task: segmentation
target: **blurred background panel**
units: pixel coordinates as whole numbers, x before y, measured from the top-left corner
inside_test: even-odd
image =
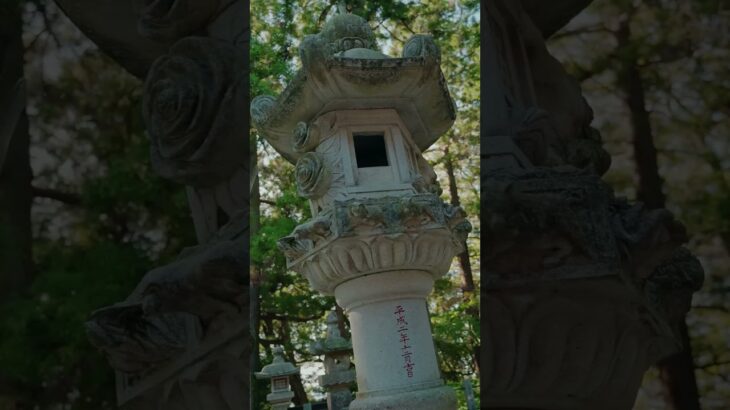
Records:
[[[693,297],[693,306],[686,319],[687,334],[692,348],[652,368],[645,376],[635,409],[695,409],[697,401],[702,409],[726,409],[730,404],[730,297],[730,137],[730,67],[727,63],[730,53],[730,9],[727,2],[713,0],[692,2],[596,0],[547,41],[549,50],[580,83],[583,93],[595,114],[593,125],[601,132],[605,148],[612,156],[611,168],[604,177],[620,195],[643,202],[650,208],[666,207],[687,226],[690,237],[688,248],[699,257],[705,270],[705,285]]]
[[[7,0],[0,5],[0,145],[4,160],[0,162],[0,367],[0,409],[117,409],[117,384],[113,368],[89,340],[85,325],[93,311],[125,300],[148,271],[175,261],[182,250],[199,242],[185,185],[160,177],[150,166],[150,143],[143,120],[144,78],[153,62],[182,36],[200,33],[201,20],[180,26],[174,18],[170,23],[176,30],[139,34],[138,18],[142,2],[105,2],[30,0]],[[226,21],[210,29],[211,36],[220,38],[236,29],[232,36],[243,42],[247,26],[241,13],[241,21]],[[204,236],[221,226],[230,207],[217,213],[220,223]],[[240,188],[246,194],[249,188],[246,176]],[[246,150],[239,152],[244,163],[248,161]],[[194,18],[208,17],[212,14],[199,13]]]

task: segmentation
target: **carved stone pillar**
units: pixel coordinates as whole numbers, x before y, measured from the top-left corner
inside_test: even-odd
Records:
[[[559,29],[588,1],[562,0],[547,8],[532,0],[517,2],[498,0],[486,4],[486,53],[488,102],[482,138],[482,213],[486,216],[483,231],[483,323],[485,338],[482,343],[482,407],[494,409],[631,409],[643,376],[648,366],[682,348],[675,329],[689,308],[692,293],[702,285],[703,271],[696,258],[680,245],[687,239],[683,228],[667,210],[650,210],[615,197],[611,188],[600,179],[610,163],[597,131],[591,127],[592,111],[581,96],[580,89],[545,48],[543,36]]]
[[[454,123],[456,112],[440,69],[440,53],[432,37],[418,34],[406,43],[401,58],[391,58],[377,50],[371,29],[363,19],[351,14],[339,14],[328,20],[321,33],[304,38],[300,51],[303,67],[280,97],[258,96],[251,103],[251,114],[258,131],[288,160],[295,163],[299,194],[309,199],[314,219],[297,227],[292,234],[278,241],[292,269],[304,275],[315,290],[334,296],[350,319],[358,388],[357,396],[349,409],[422,409],[444,410],[456,408],[455,392],[443,384],[437,364],[426,301],[436,279],[446,273],[454,256],[463,251],[466,236],[471,227],[462,210],[441,202],[435,173],[420,154]]]
[[[107,355],[117,374],[117,399],[120,407],[137,410],[153,409],[226,410],[249,408],[250,375],[248,364],[250,349],[248,278],[248,197],[250,181],[248,163],[248,116],[242,115],[248,104],[248,8],[244,2],[236,0],[218,0],[128,1],[58,0],[59,6],[98,46],[134,75],[145,80],[143,114],[150,142],[151,165],[159,175],[185,184],[199,244],[185,250],[174,263],[150,271],[126,301],[95,311],[87,325],[92,342]]]
[[[443,385],[432,338],[426,299],[433,286],[433,277],[428,273],[418,270],[398,270],[369,275],[343,283],[334,291],[337,301],[349,315],[357,370],[358,392],[357,399],[351,403],[349,409],[456,409],[454,390]]]

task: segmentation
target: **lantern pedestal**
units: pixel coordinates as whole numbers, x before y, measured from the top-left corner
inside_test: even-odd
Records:
[[[446,273],[454,256],[463,250],[464,237],[470,227],[461,210],[445,204],[434,194],[414,194],[396,197],[366,198],[338,202],[312,222],[297,227],[293,235],[279,241],[292,259],[289,266],[306,276],[314,289],[334,296],[349,318],[359,392],[350,406],[350,410],[381,409],[456,410],[455,392],[445,385],[441,378],[433,341],[426,298],[433,289],[434,281]],[[319,238],[308,252],[297,254],[315,235]]]
[[[342,284],[335,289],[335,298],[349,316],[359,392],[350,406],[350,410],[383,409],[426,409],[443,410],[456,408],[456,398],[453,390],[445,386],[441,378],[432,337],[426,298],[433,288],[434,278],[429,272],[414,270],[400,270],[373,274],[356,278]]]

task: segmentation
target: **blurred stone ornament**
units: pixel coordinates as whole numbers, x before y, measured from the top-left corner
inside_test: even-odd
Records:
[[[171,48],[169,53],[156,60],[147,77],[143,105],[143,112],[151,144],[151,159],[153,168],[162,176],[192,186],[211,186],[230,176],[244,159],[248,143],[242,130],[246,129],[246,121],[243,115],[247,103],[244,90],[245,83],[248,79],[243,75],[243,53],[228,43],[201,37],[189,37],[178,42]]]
[[[405,58],[419,57],[428,58],[433,58],[436,60],[440,60],[440,51],[432,36],[428,35],[418,34],[410,38],[405,44],[401,55]]]
[[[223,8],[234,1],[230,0],[137,0],[137,5],[139,16],[137,27],[139,33],[145,37],[162,40],[176,40],[184,36],[194,34],[204,28]]]

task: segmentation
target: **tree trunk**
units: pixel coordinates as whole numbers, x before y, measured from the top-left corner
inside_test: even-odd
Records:
[[[680,332],[682,339],[682,343],[686,346],[685,350],[666,359],[657,365],[664,390],[663,394],[665,398],[665,402],[669,405],[668,410],[700,410],[699,394],[695,377],[695,368],[691,348],[691,343],[686,323],[682,322]]]
[[[662,191],[663,182],[658,171],[657,151],[654,143],[650,117],[646,109],[645,90],[642,78],[637,65],[636,56],[632,51],[628,51],[622,58],[622,68],[619,74],[619,81],[625,95],[625,101],[630,111],[630,116],[633,138],[634,157],[639,179],[639,185],[637,195],[637,199],[645,204],[648,208],[656,209],[665,207],[665,197]],[[632,50],[630,25],[630,19],[625,19],[616,35],[617,37],[619,50]]]
[[[284,353],[288,361],[292,363],[296,366],[296,360],[294,356],[293,346],[291,342],[290,325],[288,321],[282,319],[281,324],[281,330],[282,346],[285,346],[285,351]],[[301,406],[309,401],[300,376],[298,373],[290,377],[291,388],[294,393],[293,402],[296,406]],[[290,348],[286,348],[287,345]]]
[[[452,206],[460,206],[460,199],[456,182],[454,166],[449,150],[448,146],[444,150],[445,156],[445,167],[447,172],[449,183],[449,189],[451,200],[450,202]],[[462,272],[462,290],[466,292],[473,292],[475,288],[472,269],[468,251],[468,249],[458,255]]]
[[[462,274],[462,291],[466,293],[471,293],[475,291],[472,268],[468,250],[465,243],[465,251],[458,255]],[[451,200],[450,202],[452,206],[461,206],[460,199],[456,182],[454,165],[447,145],[444,152],[445,162],[445,167],[447,172],[449,183],[449,189]],[[476,345],[472,354],[472,361],[477,374],[480,374],[480,346]],[[467,309],[467,313],[479,321],[479,309],[477,307]]]
[[[30,281],[33,268],[31,247],[32,243],[31,224],[32,188],[31,187],[32,175],[29,152],[30,141],[28,120],[24,107],[23,77],[24,51],[22,40],[23,27],[20,6],[15,2],[0,7],[0,129],[0,152],[5,152],[4,161],[0,157],[0,298],[21,290]],[[9,107],[20,107],[13,110]]]
[[[635,161],[639,178],[639,185],[636,198],[651,209],[665,208],[666,199],[662,191],[663,182],[659,174],[657,152],[654,142],[649,112],[646,110],[645,89],[635,54],[631,52],[624,56],[618,79],[625,96],[625,101],[630,110],[630,114]],[[667,410],[700,410],[699,398],[690,339],[687,324],[683,322],[679,330],[683,345],[683,350],[657,364],[660,375]],[[632,50],[630,26],[631,19],[625,19],[616,35],[619,50]]]

